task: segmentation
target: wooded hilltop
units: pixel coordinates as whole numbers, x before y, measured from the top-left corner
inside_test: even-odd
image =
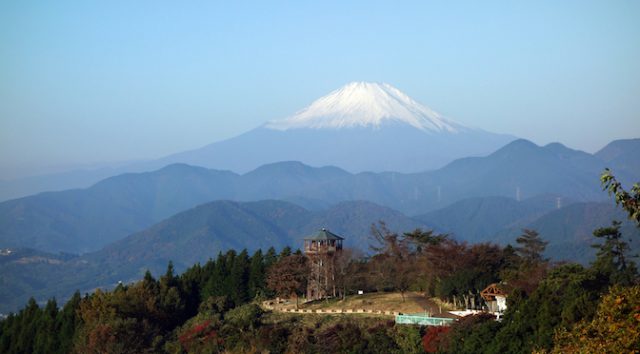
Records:
[[[180,275],[175,274],[172,263],[157,280],[149,271],[139,282],[119,285],[111,291],[96,290],[93,294],[76,294],[60,308],[54,298],[41,308],[33,298],[18,313],[10,315],[0,323],[0,353],[217,353],[221,352],[320,353],[354,352],[363,353],[563,353],[639,352],[640,348],[640,290],[638,271],[618,221],[612,221],[612,225],[595,230],[597,257],[589,266],[551,262],[543,256],[546,240],[534,230],[524,230],[515,245],[500,246],[490,243],[471,244],[458,241],[446,235],[418,229],[400,234],[389,230],[383,222],[372,226],[372,256],[368,257],[346,249],[336,261],[336,279],[337,297],[357,296],[357,292],[397,292],[418,291],[428,298],[436,298],[457,308],[482,308],[481,292],[488,284],[496,284],[507,293],[508,308],[499,322],[490,313],[463,317],[449,327],[399,325],[383,317],[300,315],[272,312],[261,307],[262,301],[276,297],[298,298],[304,295],[309,264],[304,254],[287,247],[278,252],[273,248],[253,252],[230,250],[203,264],[195,264]],[[604,185],[639,227],[639,189],[637,184],[627,193],[607,170],[602,178]]]

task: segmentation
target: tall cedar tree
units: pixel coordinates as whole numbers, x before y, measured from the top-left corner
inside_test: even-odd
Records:
[[[249,267],[248,284],[248,293],[249,299],[254,299],[265,295],[260,290],[264,288],[265,278],[265,260],[262,252],[260,249],[255,252],[251,258]]]
[[[249,300],[248,284],[249,276],[249,258],[247,250],[244,249],[233,259],[228,280],[229,285],[228,288],[231,294],[231,299],[237,307]]]

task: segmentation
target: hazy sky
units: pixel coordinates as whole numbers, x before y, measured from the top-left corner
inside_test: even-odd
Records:
[[[159,157],[174,152],[195,148],[245,132],[271,119],[284,118],[331,91],[351,81],[388,82],[420,102],[462,123],[496,132],[513,134],[543,144],[554,141],[592,152],[614,139],[640,136],[640,1],[417,1],[413,2],[337,1],[246,2],[180,1],[24,1],[0,1],[0,178],[44,171],[50,167]]]

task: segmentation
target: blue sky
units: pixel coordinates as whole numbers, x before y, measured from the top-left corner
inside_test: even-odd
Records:
[[[204,2],[120,1],[0,1],[0,178],[51,171],[56,168],[104,162],[152,158],[197,147],[239,134],[272,119],[284,118],[331,91],[351,81],[388,82],[420,102],[460,122],[495,132],[514,134],[541,144],[557,141],[592,153],[613,139],[640,137],[640,1],[587,1],[494,2],[488,1],[387,1]]]

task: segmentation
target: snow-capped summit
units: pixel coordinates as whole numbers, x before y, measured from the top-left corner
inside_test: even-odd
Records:
[[[277,130],[285,130],[301,128],[322,129],[333,129],[357,127],[367,127],[380,128],[383,124],[394,123],[403,123],[424,131],[456,133],[466,128],[462,125],[445,118],[430,108],[417,102],[396,88],[386,83],[352,82],[316,100],[308,107],[285,119],[268,122],[264,127]]]
[[[375,171],[417,172],[441,167],[457,158],[489,154],[513,139],[513,136],[491,133],[478,128],[469,128],[446,118],[429,108],[415,101],[391,85],[377,83],[353,82],[314,101],[311,105],[286,119],[271,121],[236,137],[210,144],[201,148],[168,156],[157,162],[163,165],[178,162],[218,169],[226,169],[241,173],[247,172],[265,164],[283,161],[297,161],[314,166],[335,166],[352,172]]]

